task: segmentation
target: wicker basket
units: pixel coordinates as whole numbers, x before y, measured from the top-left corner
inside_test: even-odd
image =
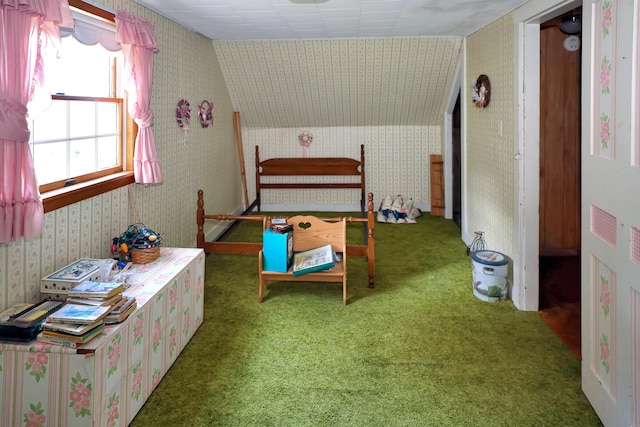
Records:
[[[152,247],[139,249],[133,247],[128,250],[131,256],[131,262],[138,264],[146,264],[157,260],[160,254],[160,244]]]
[[[157,233],[149,229],[143,223],[137,223],[129,226],[126,231],[119,236],[114,238],[112,242],[112,254],[117,255],[120,260],[140,264],[145,264],[157,260],[160,254],[160,247],[162,240],[162,233]]]

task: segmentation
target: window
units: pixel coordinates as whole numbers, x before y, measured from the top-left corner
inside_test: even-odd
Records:
[[[70,4],[74,15],[75,30],[73,35],[63,35],[59,52],[56,59],[47,64],[46,75],[48,86],[55,94],[49,107],[29,120],[31,135],[30,145],[33,156],[35,169],[46,212],[114,189],[133,182],[132,163],[133,143],[136,132],[135,125],[127,116],[124,95],[120,82],[122,74],[124,59],[114,38],[115,30],[112,14],[102,12],[100,17],[82,12],[88,10],[94,13],[100,10],[83,2],[71,0]]]

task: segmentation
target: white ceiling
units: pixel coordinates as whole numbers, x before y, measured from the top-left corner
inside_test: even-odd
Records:
[[[416,37],[433,36],[468,36],[526,2],[528,0],[494,0],[490,1],[476,0],[134,0],[139,3],[184,26],[213,40],[279,40]]]

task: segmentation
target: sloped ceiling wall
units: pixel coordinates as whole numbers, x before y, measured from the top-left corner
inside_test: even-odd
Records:
[[[215,48],[230,94],[234,110],[240,112],[243,127],[256,128],[272,128],[386,126],[434,126],[440,123],[455,74],[462,41],[461,37],[433,37],[428,38],[358,39],[286,41],[213,41]]]

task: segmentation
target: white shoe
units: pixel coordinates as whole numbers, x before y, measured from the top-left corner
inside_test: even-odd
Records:
[[[414,219],[421,216],[422,214],[423,213],[419,209],[414,206],[413,206],[410,212],[407,213],[407,216]]]
[[[377,222],[387,223],[387,216],[384,215],[383,211],[378,211],[377,216]]]
[[[391,214],[392,215],[389,215],[387,219],[387,223],[390,223],[395,224],[397,221],[395,217]]]
[[[401,211],[402,208],[404,203],[403,204],[403,199],[401,195],[398,195],[394,201],[391,206],[391,210],[397,212]]]
[[[391,208],[393,201],[393,200],[390,195],[385,196],[385,197],[381,203],[381,205],[380,210],[385,211],[383,210],[388,210]]]
[[[413,207],[414,204],[413,199],[410,198],[404,203],[402,208],[402,212],[407,214],[408,215],[411,211]]]
[[[419,216],[419,211],[418,209],[414,207],[414,203],[413,199],[410,198],[407,202],[404,203],[403,208],[403,212],[405,213],[406,217],[405,216],[406,221],[404,222],[413,224],[416,223],[416,219],[415,221],[416,216]]]

